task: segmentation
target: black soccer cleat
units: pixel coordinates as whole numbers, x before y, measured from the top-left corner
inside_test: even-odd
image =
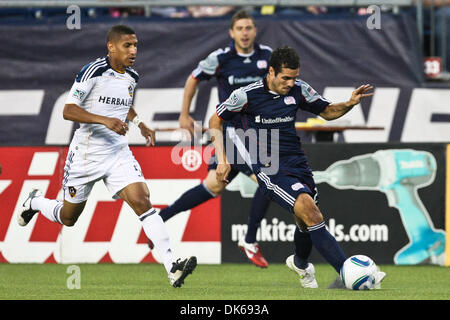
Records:
[[[169,277],[168,275],[171,285],[176,288],[180,287],[184,284],[184,280],[187,276],[193,272],[197,265],[197,259],[194,255],[190,257],[182,261],[181,262],[179,258],[176,262],[174,262],[171,271],[170,269]]]
[[[31,209],[31,200],[36,197],[41,195],[40,191],[37,189],[33,189],[29,194],[28,198],[27,198],[23,204],[17,217],[18,223],[21,226],[26,226],[33,217],[35,214],[39,212],[39,210],[35,210]]]

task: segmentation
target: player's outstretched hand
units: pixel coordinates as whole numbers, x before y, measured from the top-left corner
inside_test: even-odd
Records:
[[[201,128],[196,124],[194,119],[191,116],[187,115],[180,115],[179,120],[180,128],[184,129],[189,131],[190,135],[189,139],[193,138],[191,137],[196,137],[199,129],[201,133]]]
[[[147,141],[146,146],[154,146],[155,144],[155,131],[149,128],[144,124],[146,123],[141,122],[139,125],[140,131],[141,129],[141,134],[146,140]]]
[[[373,90],[373,86],[372,86],[369,84],[365,84],[354,90],[350,99],[351,104],[354,105],[360,103],[361,99],[367,97],[371,96],[375,93],[369,91]]]
[[[129,130],[128,125],[124,122],[117,118],[105,118],[103,122],[106,127],[120,135],[125,135],[128,130]]]
[[[230,172],[231,168],[230,164],[226,163],[220,163],[217,165],[216,172],[216,178],[218,182],[227,183],[229,183],[229,181],[227,180],[229,172]]]

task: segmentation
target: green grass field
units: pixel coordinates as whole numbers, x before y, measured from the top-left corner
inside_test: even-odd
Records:
[[[282,264],[271,264],[268,269],[261,269],[249,264],[199,265],[192,275],[187,278],[184,287],[175,289],[170,286],[163,266],[155,264],[79,264],[81,289],[68,289],[67,282],[73,274],[67,273],[69,265],[51,264],[0,264],[0,299],[29,300],[117,300],[259,300],[450,300],[450,268],[434,266],[379,266],[387,275],[380,290],[364,291],[355,291],[339,289],[326,289],[338,274],[328,265],[316,264],[316,278],[319,284],[319,289],[302,289],[295,274]]]

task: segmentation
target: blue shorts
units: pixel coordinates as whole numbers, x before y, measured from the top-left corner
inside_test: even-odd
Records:
[[[304,163],[296,163],[291,161],[288,165],[282,160],[280,162],[280,168],[276,174],[268,175],[261,169],[257,175],[258,183],[265,196],[274,201],[284,208],[294,214],[294,204],[299,195],[303,193],[307,193],[312,197],[316,204],[318,204],[318,192],[311,172],[308,165],[306,167]]]

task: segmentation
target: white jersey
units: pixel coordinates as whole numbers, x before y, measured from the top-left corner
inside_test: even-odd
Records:
[[[132,106],[135,89],[138,81],[139,76],[136,71],[127,67],[125,72],[121,73],[115,70],[110,66],[108,57],[104,57],[96,60],[83,67],[77,76],[66,100],[66,104],[75,104],[89,112],[95,114],[110,117],[117,118],[125,122],[129,110]],[[80,123],[80,128],[76,130],[71,143],[71,147],[88,155],[102,155],[113,154],[128,144],[128,139],[124,136],[118,134],[101,124],[94,124]]]

